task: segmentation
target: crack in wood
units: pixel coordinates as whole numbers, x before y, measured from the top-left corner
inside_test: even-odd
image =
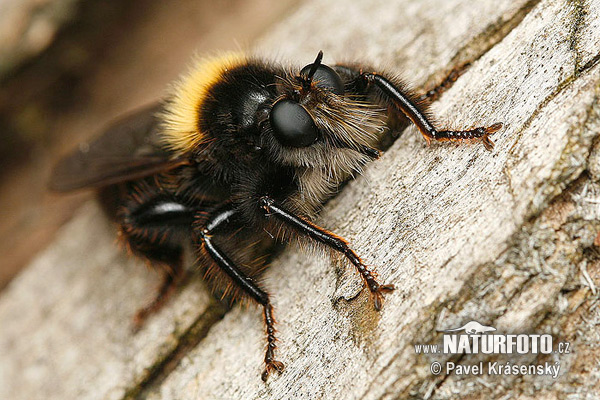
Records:
[[[147,369],[146,374],[134,386],[127,390],[122,398],[124,400],[133,400],[145,398],[147,394],[160,385],[166,378],[177,366],[189,351],[195,347],[206,337],[212,326],[222,319],[230,309],[214,299],[211,299],[211,303],[207,308],[204,313],[199,316],[179,338],[176,346],[173,350]]]
[[[518,132],[517,138],[510,148],[509,151],[509,156],[516,157],[515,150],[520,141],[523,136],[521,133],[530,127],[533,122],[549,103],[576,81],[576,79],[593,68],[600,60],[600,53],[598,53],[583,66],[582,68],[576,69],[574,74],[570,75],[558,84],[556,88],[541,102],[521,126]]]
[[[583,0],[568,0],[569,4],[573,6],[574,9],[573,14],[573,25],[569,35],[569,49],[575,53],[575,64],[574,75],[577,75],[582,60],[582,56],[579,50],[578,42],[580,37],[581,28],[585,20],[585,16],[587,13],[587,8]]]
[[[423,86],[429,88],[424,94],[420,96],[421,100],[429,99],[429,101],[434,101],[440,98],[442,94],[452,87],[455,81],[462,75],[478,60],[491,50],[495,45],[499,43],[513,30],[519,25],[530,11],[542,1],[540,0],[530,0],[525,4],[507,20],[500,18],[494,23],[490,25],[458,50],[452,58],[449,65],[454,66],[446,70],[442,79],[435,79],[441,73],[433,74],[425,81],[428,82],[438,80],[437,84],[430,83]]]

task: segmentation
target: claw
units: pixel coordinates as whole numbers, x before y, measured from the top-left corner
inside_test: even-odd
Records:
[[[496,123],[485,129],[485,133],[489,135],[491,135],[496,132],[500,130],[503,126],[503,123]]]
[[[132,332],[132,333],[136,333],[140,331],[144,324],[149,314],[146,309],[141,309],[136,312],[136,313],[133,319]]]
[[[376,311],[380,311],[382,307],[383,303],[383,294],[388,293],[389,293],[395,290],[395,286],[391,284],[387,284],[385,285],[381,285],[375,290],[371,292],[373,296],[374,306]]]
[[[495,123],[489,127],[485,128],[484,134],[481,139],[482,143],[483,143],[486,150],[490,151],[493,149],[494,145],[493,141],[489,138],[489,136],[500,130],[503,126],[503,124],[501,123]]]
[[[268,377],[273,371],[277,371],[280,375],[282,373],[285,367],[283,363],[275,360],[274,360],[267,363],[264,371],[261,376],[262,380],[265,382],[267,381]]]
[[[487,133],[485,133],[481,140],[486,150],[490,151],[493,150],[494,146],[494,144],[493,142],[489,137]]]

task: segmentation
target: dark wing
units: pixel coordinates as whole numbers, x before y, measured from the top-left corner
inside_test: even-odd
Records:
[[[112,125],[98,138],[88,143],[82,143],[77,150],[59,161],[53,170],[49,185],[50,189],[58,191],[66,191],[84,188],[100,187],[140,178],[171,169],[184,163],[184,160],[173,159],[171,154],[160,146],[160,130],[159,121],[156,114],[161,110],[161,106],[157,104],[143,109],[126,117]]]

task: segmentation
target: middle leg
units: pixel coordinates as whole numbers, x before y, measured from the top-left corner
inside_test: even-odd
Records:
[[[263,381],[267,380],[269,374],[275,371],[282,372],[285,365],[275,359],[276,342],[275,331],[275,320],[273,314],[273,308],[267,293],[233,261],[227,255],[214,241],[214,236],[231,226],[236,217],[238,212],[227,203],[225,206],[209,214],[207,218],[200,218],[195,230],[197,251],[201,256],[206,255],[213,261],[220,270],[226,274],[237,288],[245,295],[255,301],[263,307],[263,313],[266,326],[267,344],[264,361],[265,369],[261,376]]]

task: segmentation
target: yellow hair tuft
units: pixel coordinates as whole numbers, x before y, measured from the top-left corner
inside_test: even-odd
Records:
[[[199,121],[201,108],[211,86],[218,82],[224,73],[233,68],[245,63],[247,59],[242,53],[230,52],[207,58],[201,58],[193,64],[189,71],[185,74],[173,85],[169,99],[161,116],[163,121],[163,133],[164,145],[179,154],[192,150],[206,139],[205,133],[200,131]]]

